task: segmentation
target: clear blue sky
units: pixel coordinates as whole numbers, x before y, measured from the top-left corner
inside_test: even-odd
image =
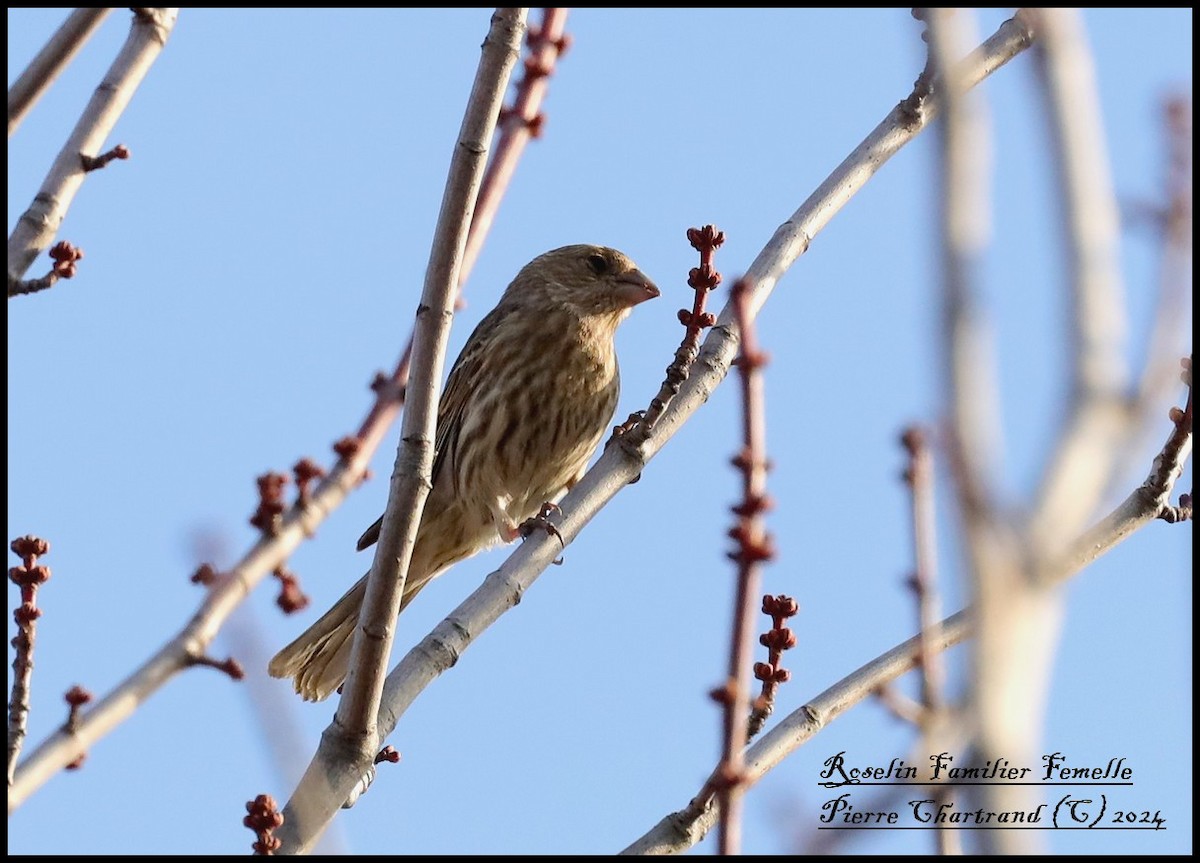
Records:
[[[199,546],[217,544],[227,565],[253,541],[254,476],[310,455],[328,463],[330,442],[354,430],[368,404],[371,373],[394,362],[417,300],[448,159],[489,19],[486,10],[184,10],[170,42],[113,134],[134,156],[88,179],[60,234],[88,252],[75,281],[9,304],[9,538],[33,532],[51,540],[53,580],[43,591],[30,737],[37,742],[64,720],[61,693],[77,682],[102,695],[178,630],[202,598],[188,580]],[[338,824],[343,848],[362,853],[615,852],[695,794],[718,755],[718,715],[706,696],[724,669],[732,579],[725,535],[737,481],[726,460],[737,446],[737,393],[726,385],[527,595],[406,713],[392,741],[404,756]],[[729,277],[745,269],[774,230],[908,90],[924,62],[918,27],[905,10],[580,10],[567,19],[575,43],[551,84],[544,137],[529,148],[477,267],[451,341],[454,354],[518,267],[540,252],[571,242],[599,242],[626,250],[664,290],[665,298],[638,308],[617,339],[625,386],[618,415],[646,406],[681,335],[674,311],[689,300],[687,227],[714,222],[728,234],[716,264]],[[894,159],[815,241],[767,303],[759,336],[774,358],[766,377],[778,561],[766,573],[767,590],[795,595],[802,605],[780,716],[913,632],[914,609],[902,582],[912,560],[898,430],[938,414],[933,135],[926,134]],[[264,743],[274,736],[291,771],[303,769],[334,708],[302,704],[265,675],[265,657],[294,636],[370,564],[353,543],[383,508],[396,434],[374,460],[375,476],[290,561],[315,603],[303,617],[283,618],[264,584],[213,650],[244,658],[254,679],[239,685],[205,669],[178,677],[93,750],[83,771],[56,776],[10,820],[9,853],[243,853],[253,838],[241,825],[244,802],[265,791],[285,800],[292,788]],[[1163,813],[1166,832],[1050,835],[1055,853],[1187,852],[1192,849],[1191,526],[1153,524],[1071,583],[1045,741],[1080,765],[1125,756],[1137,783],[1111,805]],[[994,150],[994,243],[983,274],[1000,350],[1005,402],[1006,493],[1028,497],[1062,413],[1064,292],[1045,130],[1027,55],[986,83]],[[1192,89],[1192,10],[1088,10],[1116,186],[1124,202],[1157,199],[1164,175],[1163,97]],[[871,702],[835,723],[748,795],[746,850],[784,853],[811,835],[824,794],[815,784],[822,760],[843,748],[864,764],[909,756],[913,733]],[[9,143],[10,231],[127,31],[128,12],[117,10]],[[397,650],[413,644],[505,557],[497,550],[461,565],[423,593],[400,622]],[[1156,239],[1133,229],[1123,248],[1134,344],[1141,346],[1155,283]],[[8,10],[10,82],[63,18],[66,10]],[[857,834],[846,851],[923,853],[931,837],[913,833]],[[948,611],[963,602],[949,509],[943,505],[942,566]],[[267,724],[248,695],[267,692]],[[1003,18],[989,10],[981,26],[990,34]],[[1139,482],[1153,453],[1134,458]]]

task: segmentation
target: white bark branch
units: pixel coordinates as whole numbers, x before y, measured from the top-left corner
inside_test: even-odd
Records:
[[[8,138],[12,136],[28,112],[49,88],[112,10],[108,8],[78,8],[73,11],[8,90]]]
[[[446,348],[463,253],[491,141],[511,71],[519,54],[528,9],[503,7],[494,13],[452,160],[435,234],[413,341],[412,368],[400,442],[379,539],[351,652],[349,673],[334,721],[325,731],[318,750],[284,811],[285,824],[277,834],[285,853],[304,853],[317,841],[354,785],[371,766],[381,739],[376,723],[383,682],[419,520],[431,482],[436,414]],[[346,793],[328,793],[345,781]]]
[[[33,202],[19,219],[8,241],[8,276],[10,282],[22,279],[37,257],[50,247],[68,210],[86,175],[82,159],[97,155],[136,90],[163,48],[177,19],[178,8],[140,9],[135,12],[129,36],[51,167]]]

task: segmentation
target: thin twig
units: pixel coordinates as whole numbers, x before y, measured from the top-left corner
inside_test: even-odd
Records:
[[[931,644],[939,640],[936,628],[941,617],[941,605],[937,590],[936,523],[934,499],[934,478],[933,459],[926,432],[918,426],[910,426],[901,436],[910,461],[903,475],[911,493],[912,530],[915,566],[910,583],[916,600],[919,632],[922,641]],[[921,704],[929,717],[944,707],[945,667],[939,655],[923,647],[920,656]]]
[[[713,265],[714,252],[726,241],[724,233],[711,224],[698,228],[688,228],[687,235],[689,242],[700,254],[700,266],[689,271],[688,285],[695,290],[692,309],[680,309],[676,315],[685,329],[685,333],[671,363],[666,370],[666,378],[632,431],[626,429],[620,436],[624,445],[635,446],[644,441],[690,374],[690,369],[697,356],[702,331],[716,324],[716,316],[706,311],[706,300],[723,278]]]
[[[748,788],[840,716],[884,686],[915,667],[921,647],[921,637],[914,636],[856,670],[781,720],[745,751],[744,785]],[[701,841],[717,820],[719,806],[707,784],[686,807],[665,817],[649,831],[621,852],[625,854],[666,854],[683,852]],[[940,623],[940,641],[931,646],[940,652],[970,636],[971,628],[968,613],[964,611],[953,615]]]
[[[8,281],[8,292],[10,297],[35,293],[51,288],[61,279],[72,279],[77,273],[77,262],[84,258],[84,252],[67,241],[60,241],[51,248],[47,255],[55,262],[50,271],[44,276],[32,279],[18,279],[9,274]]]
[[[731,508],[738,519],[730,534],[737,544],[730,556],[738,566],[726,683],[714,692],[714,698],[723,705],[722,756],[715,773],[719,778],[717,789],[721,804],[719,850],[722,855],[740,854],[741,844],[742,754],[748,740],[751,668],[756,597],[760,594],[761,564],[774,558],[774,549],[770,534],[766,532],[762,516],[772,506],[766,491],[767,470],[765,410],[761,370],[768,358],[758,347],[753,322],[748,313],[745,282],[738,281],[732,292],[740,344],[737,365],[741,382],[743,425],[743,446],[732,461],[742,475],[742,501]]]
[[[110,12],[111,8],[79,8],[72,11],[64,22],[32,60],[8,90],[8,138],[12,136],[28,112],[49,88]]]
[[[463,256],[463,271],[469,271],[473,267],[524,149],[532,138],[540,137],[544,122],[541,106],[547,93],[549,79],[554,73],[557,62],[566,52],[570,44],[570,37],[564,32],[568,10],[564,8],[547,8],[542,10],[541,26],[530,25],[527,32],[529,50],[524,63],[524,75],[517,85],[512,107],[504,109],[498,126],[499,136],[488,164],[471,223],[471,230]]]
[[[1193,198],[1193,149],[1192,104],[1190,96],[1176,96],[1168,99],[1164,107],[1166,164],[1163,205],[1154,209],[1160,242],[1154,319],[1149,332],[1144,364],[1127,410],[1132,422],[1139,424],[1118,457],[1118,465],[1113,472],[1113,486],[1126,484],[1133,464],[1139,469],[1145,443],[1157,436],[1160,406],[1167,402],[1176,384],[1177,358],[1190,349],[1192,312]]]
[[[12,552],[22,559],[21,566],[10,568],[9,579],[20,588],[21,603],[14,612],[14,618],[18,631],[12,642],[15,649],[8,721],[8,781],[11,788],[13,782],[16,766],[27,732],[34,650],[36,638],[36,622],[42,612],[37,606],[37,589],[50,578],[51,572],[48,567],[37,564],[37,559],[49,552],[49,545],[45,540],[31,535],[15,539],[10,545]]]
[[[1170,502],[1170,496],[1192,449],[1193,396],[1191,358],[1182,360],[1184,367],[1184,381],[1189,390],[1184,410],[1173,409],[1171,416],[1173,424],[1172,432],[1153,462],[1148,478],[1110,513],[1071,544],[1065,556],[1051,571],[1056,580],[1061,580],[1064,574],[1088,565],[1148,523],[1175,509]],[[1187,493],[1181,502],[1179,515],[1191,515],[1191,494]]]
[[[782,666],[782,653],[796,646],[796,635],[786,624],[786,620],[797,614],[799,607],[796,599],[785,595],[764,595],[762,602],[762,612],[772,618],[772,627],[760,637],[760,644],[768,648],[768,662],[754,664],[754,675],[762,684],[759,695],[754,701],[747,727],[747,740],[752,740],[759,734],[774,710],[775,697],[778,686],[790,680],[790,671]]]
[[[921,645],[919,660],[921,699],[916,717],[921,741],[931,741],[940,731],[940,725],[945,718],[945,665],[942,655],[931,647],[941,639],[937,630],[941,616],[941,605],[937,588],[936,523],[934,496],[934,474],[933,457],[927,433],[918,426],[911,426],[902,434],[902,443],[909,455],[909,463],[903,475],[911,491],[912,527],[915,566],[910,582],[918,613],[917,620]],[[940,824],[934,834],[937,853],[941,855],[962,854],[958,833]],[[938,805],[953,802],[954,789],[943,785],[933,792]]]

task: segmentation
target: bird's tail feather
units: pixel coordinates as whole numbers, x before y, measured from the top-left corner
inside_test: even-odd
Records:
[[[279,678],[293,678],[295,689],[305,700],[316,701],[326,699],[340,684],[348,672],[350,645],[365,593],[366,581],[365,575],[321,617],[291,643],[276,654],[267,667],[271,676]]]
[[[321,617],[291,643],[276,654],[269,663],[268,669],[270,676],[278,678],[292,678],[296,692],[309,701],[324,700],[341,685],[348,673],[352,639],[364,597],[367,577],[365,575]],[[401,606],[402,611],[428,580],[411,583],[406,587]]]

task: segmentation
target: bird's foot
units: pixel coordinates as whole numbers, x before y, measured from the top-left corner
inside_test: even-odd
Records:
[[[565,542],[558,528],[548,518],[553,512],[561,515],[562,511],[558,505],[551,502],[546,502],[541,507],[538,514],[528,519],[519,526],[518,530],[521,537],[528,538],[535,530],[542,530],[558,539],[562,548],[565,549]],[[558,559],[555,563],[562,563]]]

